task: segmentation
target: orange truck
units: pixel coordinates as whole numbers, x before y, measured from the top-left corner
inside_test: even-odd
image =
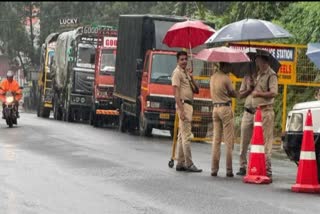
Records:
[[[114,95],[117,99],[117,105],[120,111],[119,120],[119,128],[121,132],[134,132],[139,129],[140,134],[144,136],[151,136],[153,128],[170,130],[171,136],[173,136],[175,114],[175,101],[171,84],[171,80],[172,72],[175,68],[177,64],[176,51],[181,49],[168,48],[162,41],[167,31],[174,23],[187,20],[185,18],[168,16],[154,15],[120,15],[118,30],[118,40],[116,65],[115,80],[115,88]],[[207,130],[208,123],[211,121],[212,104],[210,100],[209,83],[209,78],[200,81],[200,93],[194,97],[194,117],[193,128]],[[193,62],[202,65],[194,71],[196,75],[201,72],[205,63],[201,61]],[[206,132],[194,132],[195,137],[201,138],[205,137]]]
[[[95,75],[93,95],[93,99],[91,115],[91,124],[96,127],[100,126],[104,124],[118,124],[118,118],[119,112],[115,105],[113,93],[114,87],[114,83],[115,63],[116,59],[117,37],[117,31],[112,28],[106,30],[102,30],[98,32],[98,41],[96,50],[95,61]]]

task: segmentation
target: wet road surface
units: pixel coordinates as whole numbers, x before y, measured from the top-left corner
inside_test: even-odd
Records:
[[[39,213],[43,214],[62,213],[92,214],[117,213],[221,213],[263,213],[316,213],[320,211],[319,195],[294,193],[289,190],[295,182],[296,172],[296,165],[286,159],[273,158],[273,184],[263,185],[244,184],[239,176],[232,178],[225,178],[225,160],[223,147],[218,177],[210,177],[211,145],[203,143],[192,143],[192,149],[193,159],[196,165],[205,171],[201,173],[193,173],[177,172],[167,166],[171,151],[171,141],[169,137],[163,136],[156,136],[148,138],[121,133],[114,129],[106,128],[96,128],[83,124],[69,123],[47,119],[37,118],[35,114],[21,113],[19,126],[9,130],[2,119],[0,126],[0,213],[14,214],[19,213],[28,214]],[[238,169],[238,145],[234,152],[234,174]]]

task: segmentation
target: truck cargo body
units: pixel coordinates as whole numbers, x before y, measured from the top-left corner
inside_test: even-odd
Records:
[[[175,112],[175,103],[171,81],[171,75],[177,64],[176,56],[176,52],[182,48],[168,48],[162,41],[166,33],[171,26],[177,22],[186,21],[181,17],[173,17],[154,15],[121,15],[119,20],[118,39],[115,80],[115,90],[114,95],[121,100],[118,104],[120,109],[119,128],[122,132],[131,131],[138,129],[142,135],[150,136],[153,128],[170,130],[173,135]],[[195,101],[203,103],[208,106],[211,106],[209,87],[200,88],[200,94],[195,96]]]
[[[39,93],[38,101],[39,99],[37,110],[37,116],[40,117],[48,118],[50,116],[50,112],[52,109],[52,100],[53,96],[52,85],[51,65],[53,60],[55,50],[56,42],[57,39],[59,35],[59,33],[53,33],[49,35],[48,35],[41,47],[40,63],[40,67],[38,83],[39,89]]]
[[[92,105],[92,96],[94,76],[94,66],[96,43],[97,41],[96,34],[84,34],[85,27],[81,27],[75,30],[63,33],[59,37],[57,42],[55,59],[54,61],[55,75],[53,89],[54,87],[54,117],[59,120],[72,121],[80,121],[78,120],[88,121],[90,117],[90,113]]]

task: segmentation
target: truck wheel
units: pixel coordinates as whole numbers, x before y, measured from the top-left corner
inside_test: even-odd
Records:
[[[199,126],[201,127],[193,128],[192,131],[193,133],[195,138],[205,138],[207,134],[207,127],[205,126]]]
[[[55,103],[54,105],[54,119],[58,120],[62,120],[62,115],[61,111],[57,105]]]
[[[74,114],[74,113],[71,107],[67,107],[67,111],[65,111],[64,117],[64,121],[69,122],[73,122],[74,120],[74,116],[73,118]]]
[[[41,103],[39,103],[37,107],[37,117],[40,117],[40,109]]]
[[[119,131],[123,133],[127,131],[128,127],[128,124],[126,115],[124,111],[123,110],[123,105],[121,105],[121,111],[119,117]]]
[[[152,136],[152,126],[151,128],[149,124],[148,124],[146,119],[144,115],[142,114],[141,114],[139,123],[140,135],[143,136],[149,137]]]
[[[174,128],[173,128],[171,129],[170,130],[170,135],[173,140],[174,134]],[[177,135],[178,137],[178,132]]]
[[[49,118],[50,114],[50,109],[46,108],[44,108],[42,109],[42,113],[41,117],[45,118]]]

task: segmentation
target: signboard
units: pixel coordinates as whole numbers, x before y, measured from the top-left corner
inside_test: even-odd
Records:
[[[108,48],[116,48],[117,46],[117,37],[104,37],[103,42],[103,47]]]
[[[248,47],[262,49],[266,51],[270,52],[271,55],[280,62],[281,66],[278,72],[277,72],[279,79],[279,83],[294,83],[296,80],[296,70],[297,60],[295,56],[296,54],[296,48],[292,45],[280,44],[270,43],[250,42],[250,46],[249,45],[248,43],[229,43],[229,47],[234,49],[243,50],[250,48]]]
[[[66,27],[73,26],[77,26],[81,23],[80,22],[79,18],[61,18],[60,20],[59,18],[59,23],[60,27]]]

